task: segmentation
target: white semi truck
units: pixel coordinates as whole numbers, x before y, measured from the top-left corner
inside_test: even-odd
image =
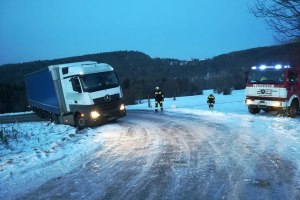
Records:
[[[81,62],[53,65],[47,67],[47,68],[34,72],[25,76],[25,82],[28,101],[29,105],[36,114],[41,117],[50,117],[54,122],[76,126],[79,128],[96,125],[109,121],[113,121],[126,115],[126,110],[123,101],[123,96],[117,75],[111,66],[107,64],[90,61]]]

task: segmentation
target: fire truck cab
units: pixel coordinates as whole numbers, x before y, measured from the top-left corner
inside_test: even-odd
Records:
[[[249,112],[253,114],[257,114],[262,110],[266,112],[271,111],[277,111],[293,118],[296,117],[296,114],[299,109],[300,87],[300,68],[293,68],[288,65],[284,66],[280,65],[272,66],[261,65],[263,66],[253,66],[250,72],[247,83],[246,90],[246,96],[245,103],[248,107]]]

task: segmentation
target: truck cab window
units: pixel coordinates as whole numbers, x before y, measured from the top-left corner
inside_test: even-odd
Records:
[[[70,79],[71,83],[72,83],[72,87],[75,92],[82,93],[82,91],[78,77],[74,77]]]
[[[88,92],[92,92],[96,91],[100,89],[107,89],[111,88],[118,87],[119,83],[119,82],[115,73],[116,72],[110,71],[108,72],[104,72],[92,74],[89,74],[81,77],[82,82],[84,91]]]
[[[289,82],[293,84],[298,82],[298,73],[292,72],[290,72],[289,77]]]
[[[250,72],[248,80],[249,85],[250,84],[280,84],[284,83],[285,79],[285,71],[273,70],[268,70],[262,71],[258,70],[260,71],[254,71]]]

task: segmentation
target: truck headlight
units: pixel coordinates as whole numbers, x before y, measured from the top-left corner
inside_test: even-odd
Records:
[[[120,108],[120,112],[121,111],[125,110],[125,108],[124,104],[121,104]]]
[[[278,101],[274,101],[276,102],[273,102],[273,106],[275,107],[279,107],[282,106],[282,102]]]
[[[96,119],[96,118],[100,117],[100,113],[96,111],[92,111],[91,113],[91,117],[92,119]]]

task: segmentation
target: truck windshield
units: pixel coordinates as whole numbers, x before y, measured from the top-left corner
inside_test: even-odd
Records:
[[[117,77],[114,71],[110,71],[108,72],[104,72],[92,74],[81,76],[82,86],[83,84],[83,90],[87,92],[94,92],[100,90],[112,88],[117,87],[119,86],[119,82]]]
[[[285,79],[285,71],[275,70],[254,70],[249,73],[248,83],[251,84],[280,84],[284,83]]]

